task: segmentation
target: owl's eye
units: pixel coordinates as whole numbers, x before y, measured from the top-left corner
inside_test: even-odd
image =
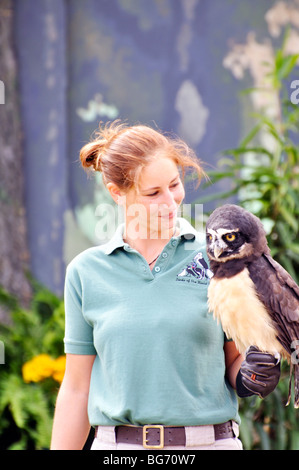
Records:
[[[211,234],[207,234],[207,235],[206,239],[207,237],[207,241],[211,241],[212,239],[212,235]]]
[[[225,235],[225,239],[229,242],[231,242],[235,240],[236,236],[235,234],[231,233]]]

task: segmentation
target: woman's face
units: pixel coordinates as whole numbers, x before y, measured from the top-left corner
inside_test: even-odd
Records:
[[[184,198],[185,194],[184,188],[180,178],[178,167],[172,159],[167,156],[162,158],[156,158],[143,169],[140,176],[137,192],[135,187],[131,189],[125,194],[126,223],[127,235],[131,238],[164,238],[169,238],[169,234],[172,233],[175,227],[179,207]]]

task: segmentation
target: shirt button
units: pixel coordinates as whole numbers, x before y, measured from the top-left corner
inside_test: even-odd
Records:
[[[158,272],[156,273],[160,272],[161,268],[157,266],[157,267],[154,268],[155,272]]]
[[[177,245],[177,240],[172,240],[171,244],[172,244],[173,247]]]
[[[167,258],[168,256],[169,255],[165,252],[163,252],[162,255],[163,258]]]

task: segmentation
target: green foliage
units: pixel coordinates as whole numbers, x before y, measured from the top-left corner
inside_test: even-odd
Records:
[[[286,81],[295,68],[299,55],[284,55],[284,45],[276,53],[275,62],[267,77],[267,89],[251,89],[246,91],[248,97],[252,93],[269,93],[276,104],[277,113],[272,114],[266,109],[253,114],[254,124],[252,128],[237,148],[226,151],[219,163],[219,168],[208,173],[212,184],[224,182],[230,187],[227,191],[202,198],[197,202],[217,201],[218,205],[237,199],[239,204],[252,212],[263,221],[268,237],[268,241],[272,255],[292,276],[298,283],[299,279],[299,152],[298,141],[299,119],[299,107],[292,104],[288,96],[288,86]],[[241,438],[246,449],[299,449],[299,416],[292,403],[285,408],[288,394],[289,368],[287,364],[283,363],[282,377],[276,390],[264,400],[254,397],[240,400],[241,430]]]
[[[59,384],[52,379],[48,379],[38,383],[25,383],[22,376],[22,365],[33,357],[42,353],[46,353],[55,358],[63,354],[64,316],[64,306],[62,301],[46,289],[36,286],[30,309],[26,310],[21,308],[13,297],[0,289],[0,304],[11,312],[12,323],[8,325],[0,324],[0,339],[5,345],[5,364],[0,365],[1,369],[0,382],[0,449],[4,450],[35,449],[42,449],[49,448],[55,402]]]

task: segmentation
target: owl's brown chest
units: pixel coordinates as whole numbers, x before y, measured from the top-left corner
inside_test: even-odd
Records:
[[[232,338],[235,342],[237,349],[242,353],[251,345],[257,346],[260,350],[272,353],[283,352],[282,347],[276,337],[276,331],[271,319],[266,309],[258,296],[253,282],[250,277],[248,269],[244,268],[241,272],[230,278],[220,278],[215,277],[211,280],[208,291],[208,302],[209,310],[221,324],[224,331],[228,338]]]

